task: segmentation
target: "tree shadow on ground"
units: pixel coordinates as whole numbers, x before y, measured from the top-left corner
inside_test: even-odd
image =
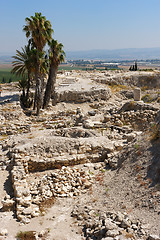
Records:
[[[19,94],[15,94],[11,95],[7,95],[2,97],[0,97],[0,105],[3,105],[7,103],[12,102],[19,101]]]

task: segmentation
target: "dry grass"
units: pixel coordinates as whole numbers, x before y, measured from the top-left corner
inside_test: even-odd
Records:
[[[1,135],[0,136],[0,141],[6,140],[5,139],[9,136],[7,134],[3,134]]]
[[[39,208],[41,213],[46,212],[47,209],[52,207],[55,202],[55,198],[53,197],[51,198],[50,198],[40,203],[40,204]]]
[[[147,190],[148,186],[148,182],[144,181],[141,175],[142,174],[138,174],[137,176],[137,180],[142,188],[142,186],[145,187]]]
[[[95,176],[95,180],[98,182],[99,182],[100,185],[103,185],[104,183],[104,173],[100,173],[102,174],[98,174]]]
[[[120,85],[112,84],[108,86],[110,87],[110,88],[113,93],[118,92],[122,90],[126,90],[129,89],[128,86],[122,85],[118,84]]]
[[[135,168],[136,172],[139,172],[140,171],[142,167],[140,165],[136,165]]]
[[[33,139],[34,137],[31,133],[28,137],[28,139]]]
[[[126,238],[129,239],[135,239],[134,235],[131,233],[126,232],[125,235]]]
[[[4,108],[2,109],[4,113],[5,112],[15,112],[17,110],[13,108],[2,107]]]
[[[36,240],[36,235],[35,237],[36,232],[34,231],[26,231],[22,232],[22,231],[16,234],[18,235],[16,236],[17,240]]]
[[[147,94],[143,96],[142,99],[145,103],[150,103],[154,100],[153,99],[150,94]]]

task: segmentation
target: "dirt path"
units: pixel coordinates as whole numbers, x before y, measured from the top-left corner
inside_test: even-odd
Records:
[[[39,232],[39,233],[48,229],[49,233],[46,237],[46,239],[51,240],[82,240],[83,238],[81,235],[82,232],[81,227],[78,227],[78,223],[71,216],[71,212],[73,208],[73,202],[74,200],[70,198],[66,199],[61,199],[57,200],[55,204],[50,208],[44,216],[41,216],[37,218],[32,219],[30,223],[26,225],[24,225],[18,222],[14,216],[13,212],[0,212],[0,230],[3,229],[7,229],[8,231],[8,235],[5,239],[11,240],[15,239],[16,234],[21,231],[23,232],[26,231],[34,231]]]

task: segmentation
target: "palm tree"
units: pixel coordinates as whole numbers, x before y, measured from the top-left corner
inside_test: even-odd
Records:
[[[48,106],[51,96],[52,95],[53,95],[55,99],[55,89],[56,77],[58,69],[59,64],[62,62],[64,62],[65,53],[63,50],[63,46],[62,44],[57,42],[57,40],[52,39],[49,44],[50,48],[49,53],[49,60],[50,64],[49,69],[49,74],[47,83],[44,97],[43,108],[45,108]]]
[[[27,38],[32,37],[35,47],[37,51],[36,74],[35,72],[36,87],[36,91],[35,93],[36,99],[35,99],[37,110],[37,115],[39,115],[39,113],[42,103],[42,85],[40,69],[41,62],[40,57],[39,57],[44,48],[46,44],[51,38],[53,31],[51,27],[51,23],[40,13],[35,13],[35,16],[31,16],[31,18],[26,17],[26,24],[22,30],[26,32],[26,36]]]
[[[17,88],[21,91],[22,89],[22,97],[25,98],[26,96],[25,90],[26,90],[28,83],[26,79],[27,78],[22,78],[22,79],[18,81],[18,83]]]
[[[22,49],[21,47],[22,51],[16,50],[16,55],[12,57],[12,58],[16,59],[12,62],[13,67],[11,71],[11,73],[15,74],[19,76],[22,76],[23,79],[27,77],[27,86],[26,84],[27,90],[27,99],[29,95],[30,84],[31,85],[32,74],[35,73],[35,69],[36,55],[36,51],[31,49],[30,44],[30,42],[28,45],[23,48]]]

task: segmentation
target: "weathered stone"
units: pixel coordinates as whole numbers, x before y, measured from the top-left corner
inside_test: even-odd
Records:
[[[38,217],[40,213],[38,212],[32,211],[31,214],[32,217]]]
[[[121,223],[121,227],[123,228],[127,228],[131,226],[131,223],[125,219],[123,219]]]
[[[31,215],[31,214],[33,210],[31,207],[27,207],[29,208],[25,208],[23,211],[23,214],[26,215]]]
[[[160,236],[156,235],[148,235],[150,236],[146,239],[149,240],[160,240]]]
[[[1,229],[0,232],[0,236],[7,236],[8,234],[8,230],[6,229]]]
[[[125,137],[129,143],[130,142],[134,139],[135,139],[136,135],[134,133],[130,133],[130,134],[125,135]]]
[[[11,199],[5,199],[7,200],[2,200],[2,206],[3,204],[2,210],[5,211],[13,210],[15,203],[15,201]]]
[[[46,233],[45,229],[44,231],[43,229],[42,231],[38,233],[38,237],[43,237]]]
[[[91,116],[95,116],[96,115],[96,111],[94,110],[90,111],[88,111],[88,114]]]
[[[17,216],[20,221],[25,224],[26,224],[30,223],[31,219],[28,217],[23,216],[25,215],[19,215]]]
[[[122,221],[124,217],[124,215],[120,212],[119,211],[116,215],[116,216],[115,220],[119,222],[123,222]]]
[[[116,169],[118,165],[118,163],[117,158],[110,158],[112,159],[108,159],[108,163],[109,165],[112,169]]]
[[[139,88],[135,88],[134,91],[134,100],[137,101],[141,101],[141,89]]]
[[[135,230],[139,229],[137,228],[139,227],[135,224],[132,224],[132,228]]]
[[[102,238],[102,240],[114,240],[114,238],[110,237],[104,237],[106,238]]]
[[[104,115],[104,119],[103,122],[105,123],[110,121],[111,119],[111,115]]]
[[[106,219],[105,220],[105,226],[106,230],[110,230],[117,229],[117,225],[111,221],[112,220],[108,218]]]
[[[90,188],[92,185],[92,183],[87,180],[84,182],[84,187],[86,188]]]
[[[130,240],[132,239],[127,236],[126,238],[124,235],[119,235],[115,237],[114,240]]]
[[[114,230],[109,230],[106,232],[106,236],[109,237],[117,237],[115,236],[119,235],[119,231],[116,229],[112,229]]]

